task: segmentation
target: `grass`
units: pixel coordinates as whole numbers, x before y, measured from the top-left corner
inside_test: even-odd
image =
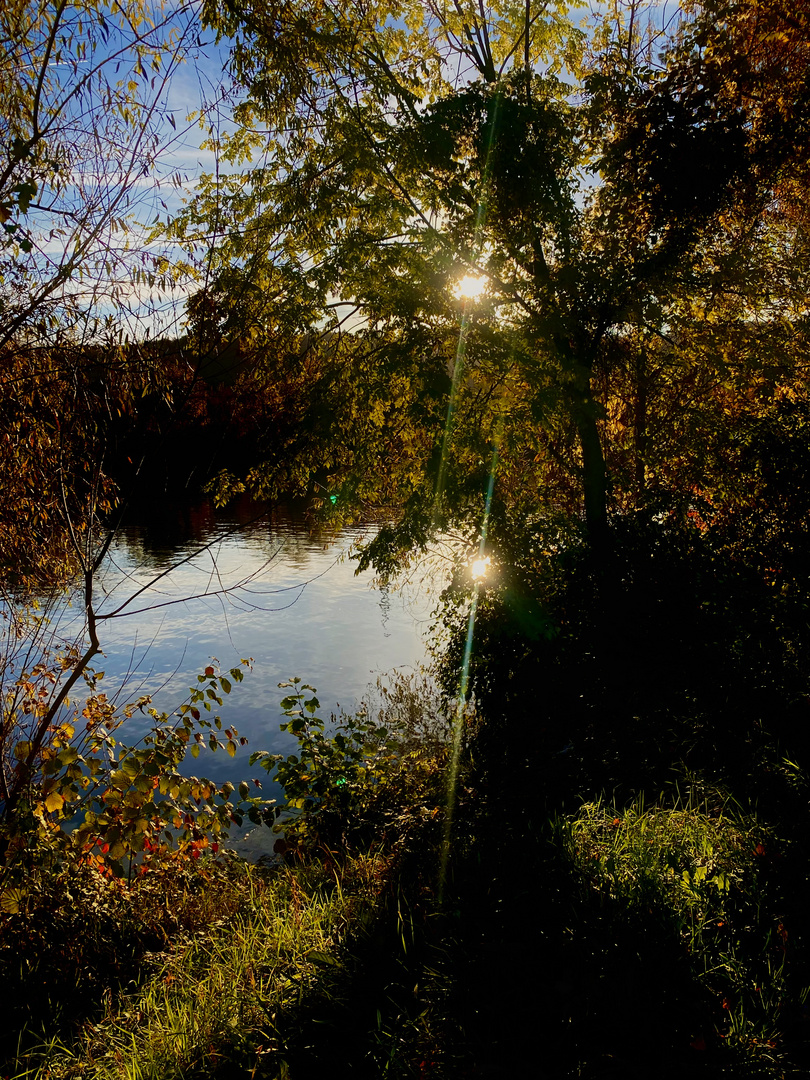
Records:
[[[128,885],[76,876],[43,890],[39,907],[7,923],[1,939],[6,976],[16,949],[27,965],[5,988],[36,1001],[44,986],[51,995],[14,1046],[8,1044],[4,1074],[11,1080],[231,1080],[303,1080],[322,1075],[409,1080],[522,1075],[541,1063],[549,1080],[697,1076],[776,1079],[808,1075],[808,975],[802,900],[791,900],[791,867],[804,874],[806,857],[757,817],[714,788],[620,807],[598,799],[551,820],[513,797],[507,815],[466,776],[459,812],[445,906],[437,905],[435,891],[442,820],[415,807],[407,843],[348,855],[321,850],[307,860],[266,870],[242,864],[166,857]]]
[[[791,972],[792,944],[778,893],[768,880],[781,853],[773,832],[718,791],[699,797],[676,798],[673,804],[646,805],[641,800],[622,810],[597,801],[584,805],[576,815],[554,821],[554,839],[577,870],[582,888],[601,905],[610,904],[649,921],[650,915],[676,935],[693,973],[715,1005],[713,1020],[691,1043],[701,1053],[712,1043],[742,1076],[758,1069],[779,1077],[787,1061],[784,1046],[787,1029],[805,1014],[810,987],[796,981]]]
[[[313,863],[305,868],[282,868],[271,874],[245,866],[231,882],[231,898],[238,898],[238,910],[200,927],[185,941],[143,958],[149,974],[130,992],[108,994],[103,1015],[86,1023],[71,1045],[55,1041],[31,1049],[10,1076],[62,1080],[81,1077],[99,1080],[161,1080],[198,1075],[211,1076],[236,1063],[244,1075],[282,1075],[284,1051],[275,1020],[299,1005],[322,964],[330,964],[330,951],[348,925],[370,905],[382,880],[385,865],[380,857],[359,856],[339,868]]]

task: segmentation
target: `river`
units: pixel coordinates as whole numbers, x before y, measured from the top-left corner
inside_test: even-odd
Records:
[[[103,654],[94,665],[105,674],[99,687],[122,704],[148,693],[159,710],[177,708],[213,657],[224,671],[251,657],[252,668],[217,710],[226,726],[235,726],[250,744],[234,757],[206,750],[195,760],[189,757],[184,769],[220,782],[260,778],[266,797],[282,796],[263,770],[247,765],[251,750],[293,753],[296,741],[278,729],[281,722],[279,683],[295,675],[316,687],[323,712],[354,711],[377,679],[389,673],[416,671],[425,660],[435,595],[423,584],[390,591],[373,587],[371,573],[356,575],[350,551],[373,534],[373,526],[357,525],[330,539],[311,535],[301,508],[282,506],[263,516],[253,503],[243,502],[223,513],[203,501],[187,505],[156,504],[120,529],[98,578],[99,631]],[[59,631],[68,638],[82,622],[79,606],[60,612]],[[135,716],[121,733],[122,741],[136,740],[146,729]],[[254,836],[252,843],[262,849],[267,842]]]

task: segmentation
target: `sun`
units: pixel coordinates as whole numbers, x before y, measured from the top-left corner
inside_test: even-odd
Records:
[[[480,298],[486,290],[487,284],[487,279],[483,277],[479,277],[472,275],[465,275],[454,285],[453,290],[455,296],[459,299],[464,299],[475,300]]]
[[[489,556],[476,559],[471,562],[470,567],[471,574],[474,581],[480,581],[484,579],[490,571],[491,567],[491,560]]]

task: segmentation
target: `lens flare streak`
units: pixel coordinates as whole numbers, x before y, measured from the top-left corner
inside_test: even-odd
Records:
[[[453,739],[449,772],[446,809],[439,871],[438,902],[443,903],[452,833],[453,816],[457,795],[458,776],[463,735],[475,621],[481,585],[481,580],[476,578],[470,607],[459,689],[453,727]],[[452,379],[452,383],[433,509],[434,522],[438,519],[446,474],[446,465],[455,415],[457,397],[463,370],[470,319],[466,309],[462,315]],[[491,118],[481,197],[478,204],[474,234],[474,250],[481,251],[483,230],[486,215],[491,156],[494,145],[498,118],[498,103],[497,98]],[[486,559],[485,550],[490,511],[494,488],[498,451],[498,439],[496,435],[489,475],[479,546],[478,561],[482,563]],[[465,293],[470,276],[465,281]],[[475,299],[469,293],[465,299]]]
[[[447,788],[447,800],[439,870],[438,897],[439,905],[443,902],[451,840],[453,817],[456,801],[461,750],[463,741],[464,722],[469,684],[470,667],[478,602],[481,588],[481,580],[476,578],[468,618],[468,622],[458,695],[453,726],[453,738]],[[498,448],[496,443],[493,451],[489,474],[478,555],[474,563],[489,565],[489,557],[484,555],[497,466]]]

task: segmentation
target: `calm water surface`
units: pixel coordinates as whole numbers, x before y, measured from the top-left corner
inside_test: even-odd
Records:
[[[372,587],[371,574],[356,576],[350,550],[374,533],[370,526],[347,529],[331,542],[310,535],[301,512],[287,506],[255,520],[258,510],[246,502],[228,514],[215,514],[209,503],[183,507],[156,506],[139,522],[125,526],[113,546],[99,579],[98,608],[103,618],[99,633],[104,654],[94,665],[105,672],[101,688],[122,703],[150,693],[157,708],[169,711],[181,703],[198,675],[214,657],[224,670],[252,657],[253,669],[217,710],[226,726],[234,725],[250,744],[233,759],[222,752],[205,751],[195,760],[189,756],[187,770],[219,781],[260,777],[267,797],[280,797],[263,770],[247,766],[251,750],[294,752],[295,740],[280,731],[279,683],[296,674],[317,688],[324,715],[341,708],[353,712],[370,686],[387,671],[415,669],[425,658],[433,597],[425,586],[389,592]],[[80,625],[81,615],[76,607],[62,615],[60,631],[70,637],[71,620]],[[135,738],[146,728],[134,717],[122,739]]]

